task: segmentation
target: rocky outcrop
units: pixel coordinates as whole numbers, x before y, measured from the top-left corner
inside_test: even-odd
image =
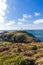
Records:
[[[14,31],[16,32],[8,33],[10,32],[5,32],[1,34],[2,39],[5,41],[7,41],[19,43],[23,43],[36,42],[40,42],[40,40],[36,38],[36,37],[31,34],[26,32],[27,31]]]

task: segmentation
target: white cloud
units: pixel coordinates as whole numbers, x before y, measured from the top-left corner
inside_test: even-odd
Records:
[[[0,25],[0,30],[31,30],[31,29],[34,29],[35,30],[35,29],[38,30],[38,29],[43,29],[43,25],[42,24],[40,25],[40,23],[43,23],[43,19],[38,19],[38,20],[34,21],[34,24],[23,24],[23,22],[17,22],[13,20],[13,21],[9,21],[10,22],[4,23],[4,24]],[[38,23],[39,25],[37,25]],[[39,22],[41,22],[39,23]]]
[[[31,18],[33,16],[31,15],[23,14],[23,18]]]
[[[33,15],[28,15],[28,18],[31,18],[32,16]]]
[[[35,16],[40,16],[40,13],[36,12],[35,13],[34,12]]]
[[[23,14],[22,18],[17,20],[19,21],[17,22],[21,22],[19,23],[26,21],[26,19],[31,18],[33,16],[31,15]]]
[[[22,19],[18,19],[18,21],[25,21],[25,19],[23,17]]]
[[[15,21],[10,21],[5,24],[5,25],[10,26],[15,24]]]
[[[1,15],[0,17],[0,23],[1,25],[4,21],[4,19]]]
[[[12,29],[13,30],[14,29],[15,21],[10,21],[5,23],[4,23],[0,25],[0,30],[11,30]]]
[[[43,19],[37,19],[39,20],[35,20],[34,23],[35,24],[43,24]]]
[[[20,23],[20,25],[24,23],[22,22],[18,22],[19,25]]]
[[[14,29],[13,26],[3,25],[1,25],[0,28],[0,30],[9,30]]]
[[[7,4],[7,0],[0,0],[0,23],[3,23],[5,19],[5,16],[8,5]]]
[[[27,14],[23,14],[23,18],[27,18]]]

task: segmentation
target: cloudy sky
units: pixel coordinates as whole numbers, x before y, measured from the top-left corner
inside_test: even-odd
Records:
[[[28,30],[33,29],[43,29],[43,0],[0,0],[0,30],[19,30],[26,29],[24,30],[30,29]]]

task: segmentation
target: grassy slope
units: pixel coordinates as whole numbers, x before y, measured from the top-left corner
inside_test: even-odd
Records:
[[[25,31],[17,31],[13,32],[8,32],[3,34],[2,37],[3,37],[5,41],[11,41],[19,43],[18,42],[24,43],[23,42],[27,43],[28,42],[35,42],[40,41],[36,38],[34,37],[36,36],[31,35],[33,34],[28,33]],[[12,41],[12,39],[13,39],[13,40]]]
[[[5,38],[6,39],[7,37],[7,41],[0,41],[0,65],[35,65],[36,63],[36,65],[41,63],[42,65],[43,63],[43,43],[39,42],[35,42],[38,41],[36,39],[38,38],[36,38],[31,34],[24,31],[18,31],[14,32],[10,33],[12,32],[7,33],[9,32],[5,33],[4,39]],[[10,41],[12,36],[15,37],[13,38],[17,40],[13,42],[7,42]],[[23,43],[23,42],[27,42],[25,43]],[[20,42],[21,42],[22,42],[21,44]],[[2,34],[2,36],[3,36],[3,35]],[[15,44],[15,42],[16,42],[16,43]],[[30,44],[30,42],[31,42],[31,43]]]
[[[30,44],[21,43],[23,44],[17,43],[14,44],[13,42],[13,44],[9,42],[0,42],[0,43],[4,45],[2,46],[0,46],[0,65],[36,65],[34,64],[39,65],[37,64],[43,65],[43,43],[28,43]]]

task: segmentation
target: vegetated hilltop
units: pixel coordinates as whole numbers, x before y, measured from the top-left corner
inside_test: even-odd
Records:
[[[1,34],[3,35],[1,35],[4,41],[7,41],[19,43],[23,43],[24,41],[24,43],[35,42],[39,42],[39,39],[37,38],[33,35],[25,31],[16,31],[14,32],[5,32]]]
[[[15,43],[5,42],[0,42],[1,43],[4,45],[2,46],[0,46],[0,65],[43,65],[43,43],[41,42],[35,42],[27,44],[25,43],[19,44],[21,43]]]
[[[38,64],[43,65],[43,43],[39,41],[36,37],[31,34],[24,31],[16,31],[14,32],[5,32],[0,35],[0,38],[1,36],[3,40],[1,41],[0,42],[0,65],[40,65]],[[27,45],[27,43],[28,43],[28,44]]]

